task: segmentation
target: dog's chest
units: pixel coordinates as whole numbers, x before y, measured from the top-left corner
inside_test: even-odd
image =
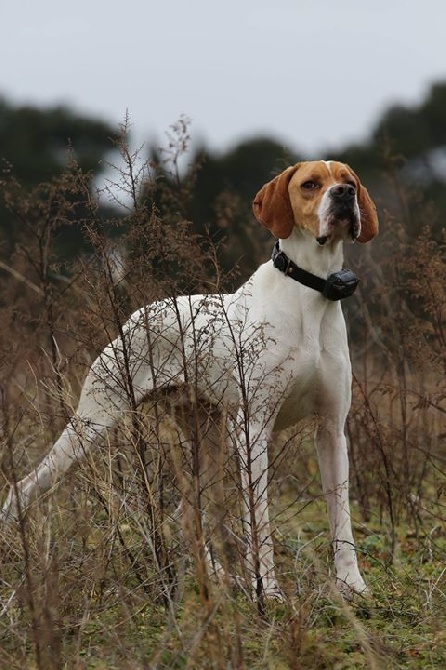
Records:
[[[282,374],[283,392],[275,424],[276,429],[286,428],[311,415],[323,415],[328,412],[337,411],[349,397],[351,381],[351,369],[344,320],[340,318],[323,320],[319,323],[304,321],[300,332],[295,334],[294,346],[290,347],[288,353],[283,352]]]
[[[275,423],[275,429],[281,429],[294,424],[308,416],[317,413],[322,390],[328,381],[325,377],[323,364],[319,353],[302,351],[290,355],[290,359],[284,367],[283,379],[286,384],[281,397],[280,408]]]
[[[299,370],[299,374],[293,379],[282,398],[279,411],[275,423],[275,429],[278,430],[290,426],[307,417],[318,413],[318,400],[320,396],[321,379],[318,370],[317,365],[308,363]]]

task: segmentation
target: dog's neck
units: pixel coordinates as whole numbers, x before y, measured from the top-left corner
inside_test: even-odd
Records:
[[[303,269],[325,279],[331,274],[338,271],[342,268],[343,260],[343,249],[341,239],[328,242],[324,245],[319,245],[315,238],[309,233],[295,227],[288,238],[279,240],[280,249],[297,265]]]

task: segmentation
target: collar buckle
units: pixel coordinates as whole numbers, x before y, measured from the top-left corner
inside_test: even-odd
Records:
[[[279,241],[277,240],[274,246],[271,259],[272,257],[274,267],[284,273],[287,274],[289,270],[291,262],[287,255],[282,251],[280,250],[279,245]]]

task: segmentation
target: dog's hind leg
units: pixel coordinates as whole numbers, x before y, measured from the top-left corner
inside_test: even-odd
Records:
[[[84,424],[79,417],[73,417],[67,425],[49,453],[44,458],[36,468],[20,481],[12,484],[1,513],[1,519],[6,520],[17,520],[21,514],[25,514],[31,503],[41,495],[50,490],[73,464],[82,459],[97,438],[106,430],[97,424]]]
[[[134,365],[131,371],[127,366],[127,375],[123,372],[122,350],[117,349],[116,342],[109,345],[93,364],[83,386],[77,409],[50,451],[35,469],[24,478],[12,485],[0,515],[3,520],[17,520],[39,496],[50,490],[73,465],[84,457],[96,442],[100,440],[125,412],[135,409],[151,385],[148,371],[141,362]]]
[[[228,511],[224,503],[224,489],[223,480],[227,450],[226,446],[226,425],[224,413],[219,411],[209,402],[191,399],[187,389],[181,388],[169,395],[170,407],[179,431],[177,443],[171,450],[170,459],[182,500],[177,510],[177,519],[181,524],[184,538],[195,556],[198,565],[204,560],[209,575],[223,577],[227,570],[226,551],[228,547],[228,535],[226,527]]]

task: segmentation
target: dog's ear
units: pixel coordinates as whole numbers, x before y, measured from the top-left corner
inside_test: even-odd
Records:
[[[357,239],[360,243],[365,243],[377,236],[379,229],[379,222],[376,207],[369,195],[366,188],[361,183],[354,171],[350,169],[355,178],[357,185],[357,196],[361,220],[361,232]]]
[[[253,203],[253,211],[254,215],[259,222],[270,230],[275,237],[281,239],[286,239],[290,235],[294,225],[294,218],[288,192],[288,186],[291,178],[300,164],[297,164],[288,168],[262,187],[255,197]]]

